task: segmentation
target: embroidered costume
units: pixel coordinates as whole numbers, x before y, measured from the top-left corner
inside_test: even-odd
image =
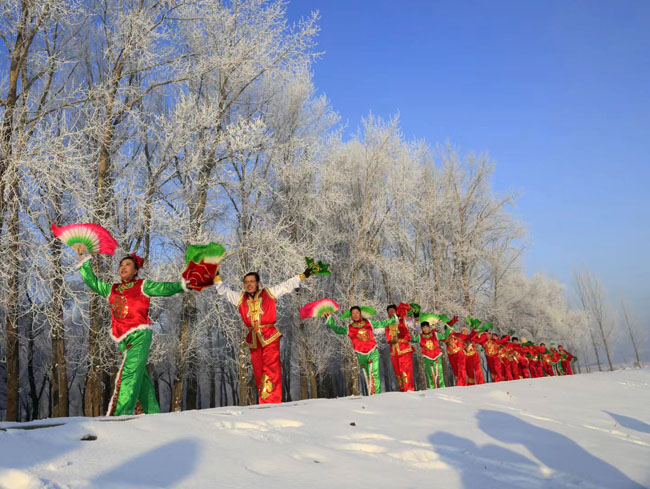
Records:
[[[354,322],[345,327],[337,326],[332,316],[329,316],[326,324],[337,334],[347,334],[350,338],[360,366],[364,376],[369,395],[377,394],[381,393],[381,381],[379,367],[379,353],[377,347],[377,343],[373,333],[374,330],[380,330],[396,323],[395,317],[382,321],[371,321],[367,319],[362,319],[358,322]]]
[[[282,399],[282,382],[279,339],[282,335],[276,326],[276,300],[283,295],[290,293],[299,286],[301,281],[305,279],[305,275],[301,274],[290,279],[277,286],[259,289],[252,295],[245,292],[235,292],[226,287],[222,282],[220,276],[215,277],[215,285],[217,293],[225,297],[229,302],[237,307],[243,322],[247,330],[246,341],[248,345],[260,404],[267,403],[280,403]]]
[[[398,324],[393,324],[385,328],[386,339],[390,347],[391,360],[396,378],[400,392],[414,391],[413,372],[413,348],[411,345],[411,335],[403,317],[400,316]]]
[[[427,384],[429,389],[443,388],[445,386],[442,363],[442,351],[439,345],[439,339],[443,339],[441,335],[434,330],[427,334],[422,333],[414,338],[413,342],[419,342],[421,348]]]
[[[139,400],[144,413],[159,413],[160,409],[155,396],[153,383],[146,370],[146,364],[152,340],[151,322],[149,315],[150,297],[161,296],[167,297],[185,291],[184,282],[156,282],[148,280],[136,279],[112,285],[98,279],[92,269],[89,256],[80,265],[80,271],[83,281],[94,291],[108,299],[112,314],[111,336],[119,345],[122,363],[116,378],[114,393],[111,399],[107,416],[131,414]]]

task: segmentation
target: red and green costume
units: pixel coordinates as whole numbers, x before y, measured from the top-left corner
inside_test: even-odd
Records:
[[[361,369],[364,375],[369,395],[377,394],[381,393],[381,381],[379,367],[379,354],[376,340],[374,336],[374,330],[380,330],[396,323],[395,317],[382,321],[372,321],[368,319],[361,319],[360,321],[354,322],[345,327],[337,326],[333,317],[329,316],[326,325],[337,334],[347,334],[351,340],[353,348],[356,354]]]
[[[96,278],[88,257],[80,265],[80,270],[83,281],[94,291],[108,299],[112,313],[112,321],[111,336],[119,345],[122,363],[116,378],[114,393],[111,399],[107,415],[119,415],[132,414],[139,400],[144,413],[159,413],[160,409],[155,396],[153,383],[146,370],[146,365],[152,339],[151,322],[149,315],[150,298],[160,296],[167,297],[185,291],[184,282],[157,282],[135,278],[129,281],[111,285]]]
[[[562,371],[564,375],[573,375],[574,373],[571,367],[571,362],[577,358],[571,354],[567,351],[560,345],[558,345],[558,351],[561,356],[560,364]]]
[[[542,356],[542,360],[544,369],[544,373],[548,376],[554,376],[555,374],[553,367],[555,363],[559,362],[560,358],[558,353],[547,349],[546,348]]]
[[[541,358],[541,354],[545,351],[545,347],[539,346],[531,342],[524,345],[527,350],[527,356],[529,360],[529,365],[530,373],[532,378],[538,378],[544,376],[543,368]]]
[[[442,362],[442,351],[439,345],[439,339],[447,339],[435,331],[431,331],[429,334],[422,333],[417,337],[413,339],[420,344],[428,387],[429,389],[444,388],[445,386]]]
[[[282,399],[282,381],[279,340],[282,335],[276,327],[276,301],[280,296],[290,293],[299,286],[301,281],[305,279],[305,275],[301,274],[290,279],[277,286],[260,289],[253,294],[232,291],[223,284],[219,275],[215,280],[215,286],[218,294],[224,296],[229,302],[237,307],[242,320],[247,330],[246,342],[249,348],[252,366],[260,404],[269,403],[280,403]]]

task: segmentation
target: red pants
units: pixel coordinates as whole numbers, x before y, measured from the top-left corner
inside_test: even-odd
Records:
[[[488,365],[493,382],[498,382],[503,381],[503,364],[496,354],[491,356],[486,355]]]
[[[514,361],[510,361],[510,366],[512,373],[513,380],[518,380],[523,378],[521,370],[519,364],[516,360],[512,360]]]
[[[456,382],[457,386],[467,386],[466,369],[466,357],[465,352],[461,350],[461,351],[447,356],[449,360]]]
[[[413,372],[413,363],[412,359],[413,353],[409,352],[404,354],[391,356],[391,359],[394,371],[397,378],[397,382],[401,392],[414,391]]]
[[[269,403],[281,403],[282,399],[282,383],[280,355],[280,339],[274,341],[266,346],[257,346],[257,348],[250,349],[251,360],[260,404]]]
[[[503,359],[504,376],[506,381],[512,381],[513,377],[511,365],[511,361],[506,358]]]
[[[530,378],[531,376],[530,369],[529,371],[530,366],[528,361],[524,361],[526,362],[520,362],[519,365],[520,371],[523,378]]]
[[[547,376],[553,376],[555,375],[553,369],[552,364],[544,362],[544,369]]]
[[[531,378],[535,378],[539,377],[538,372],[537,362],[533,360],[532,359],[529,363],[529,367],[530,373]]]
[[[543,367],[540,361],[535,361],[531,362],[531,372],[535,378],[543,377],[544,376],[543,369]]]
[[[484,384],[484,379],[480,362],[479,353],[474,354],[466,357],[466,363],[467,381],[469,385],[480,384]]]

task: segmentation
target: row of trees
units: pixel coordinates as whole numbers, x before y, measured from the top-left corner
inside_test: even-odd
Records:
[[[572,351],[585,352],[590,329],[584,313],[570,310],[561,285],[544,276],[526,277],[520,270],[525,231],[509,212],[514,196],[494,194],[489,183],[494,168],[486,156],[461,155],[452,147],[405,141],[396,120],[384,121],[369,115],[355,136],[345,141],[327,98],[316,94],[312,82],[317,15],[289,25],[284,2],[260,0],[122,0],[5,0],[0,4],[0,35],[5,56],[2,62],[0,152],[0,249],[5,262],[0,269],[0,381],[0,414],[9,421],[59,415],[103,415],[110,396],[118,360],[109,332],[110,315],[105,302],[87,290],[73,269],[74,257],[50,233],[50,223],[96,222],[110,230],[120,244],[119,254],[136,251],[148,260],[142,275],[155,280],[174,280],[181,275],[185,245],[218,240],[230,251],[222,263],[222,275],[234,288],[245,271],[261,270],[263,282],[276,282],[302,271],[306,254],[332,262],[331,277],[310,279],[305,287],[280,305],[285,399],[342,395],[359,392],[358,374],[350,346],[316,321],[300,322],[298,307],[317,298],[332,297],[343,305],[368,304],[383,310],[386,303],[416,300],[427,311],[477,316],[541,341],[560,341]],[[149,365],[164,411],[256,402],[251,369],[235,311],[208,290],[152,303],[156,335]],[[94,271],[107,281],[115,280],[116,258],[95,258]]]

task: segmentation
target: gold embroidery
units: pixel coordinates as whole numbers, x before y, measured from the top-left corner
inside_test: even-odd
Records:
[[[425,348],[429,350],[433,350],[434,348],[434,344],[432,340],[427,340],[425,344]]]
[[[486,354],[490,356],[495,355],[497,352],[497,345],[494,341],[490,340],[484,344],[484,349]]]
[[[267,374],[263,374],[261,381],[260,391],[260,395],[261,399],[266,400],[270,396],[272,392],[274,387],[272,382]]]
[[[450,336],[448,340],[448,354],[454,354],[461,350],[461,346],[460,346],[458,341],[454,336]]]
[[[369,334],[367,330],[365,329],[359,329],[357,332],[357,337],[360,341],[364,341],[364,342],[369,340]]]
[[[115,295],[114,302],[110,305],[114,316],[118,319],[125,319],[128,314],[128,305],[126,297],[122,295]]]
[[[400,386],[401,388],[405,388],[408,384],[408,374],[405,372],[401,372]]]
[[[398,323],[394,323],[389,326],[389,331],[391,338],[391,342],[397,342],[399,333],[398,328]]]
[[[269,327],[275,327],[275,325],[261,325],[259,330],[253,330],[251,334],[251,341],[248,345],[250,349],[255,349],[258,345],[258,341],[260,346],[266,346],[270,344],[274,341],[282,336],[282,333],[276,329],[276,330],[269,338],[265,339],[262,332],[262,328]]]
[[[249,297],[247,300],[247,304],[248,308],[247,317],[250,319],[252,328],[256,331],[259,331],[260,327],[260,319],[264,312],[262,308],[262,299],[260,296],[260,291],[253,297]]]

